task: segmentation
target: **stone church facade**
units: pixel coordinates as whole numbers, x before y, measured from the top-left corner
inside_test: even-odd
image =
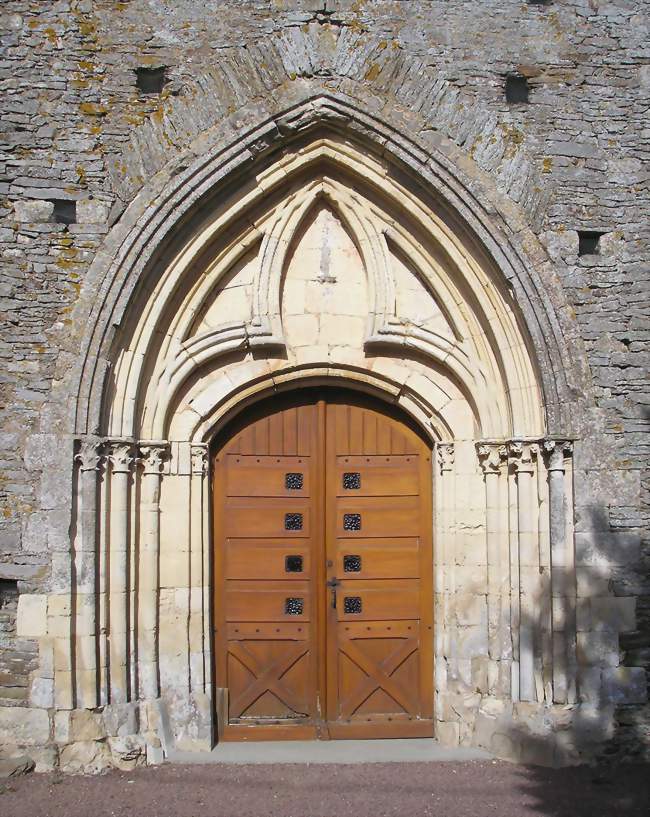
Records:
[[[646,2],[368,2],[65,0],[39,4],[9,0],[3,4],[1,221],[2,451],[0,562],[0,753],[33,755],[39,768],[90,769],[158,762],[178,751],[209,752],[222,735],[234,697],[215,657],[224,645],[215,621],[223,613],[218,440],[263,405],[334,394],[381,407],[419,435],[430,455],[423,508],[433,557],[418,591],[433,623],[421,638],[432,735],[443,744],[482,746],[500,757],[551,764],[648,753],[650,630],[648,511],[648,221],[647,118],[650,77]],[[400,696],[396,666],[383,663],[384,692]]]

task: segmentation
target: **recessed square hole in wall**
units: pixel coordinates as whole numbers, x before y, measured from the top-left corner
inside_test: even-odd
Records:
[[[135,69],[136,77],[136,84],[141,93],[146,94],[158,94],[162,92],[164,85],[168,82],[167,75],[167,66],[160,66],[158,67],[140,67]]]
[[[522,103],[527,103],[529,100],[529,87],[527,78],[519,74],[511,74],[506,76],[505,89],[506,101],[511,104]]]
[[[17,604],[18,594],[17,580],[2,578],[4,579],[0,579],[0,609],[11,604],[12,605]]]
[[[55,223],[68,224],[76,223],[76,201],[72,200],[65,200],[58,199],[53,200],[54,208],[53,215]]]
[[[600,240],[604,233],[597,231],[578,231],[579,246],[578,251],[579,256],[599,254],[600,252]]]

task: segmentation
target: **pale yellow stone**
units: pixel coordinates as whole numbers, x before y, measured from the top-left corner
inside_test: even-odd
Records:
[[[47,607],[48,599],[46,595],[21,593],[18,598],[18,603],[16,623],[16,632],[19,638],[37,638],[47,635]]]

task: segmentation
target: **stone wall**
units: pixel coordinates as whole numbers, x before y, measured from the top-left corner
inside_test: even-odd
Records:
[[[178,0],[174,2],[86,0],[33,3],[8,0],[2,5],[0,235],[2,470],[0,481],[0,742],[39,747],[42,768],[57,761],[56,746],[147,733],[150,727],[129,722],[106,726],[106,713],[92,716],[101,723],[73,739],[54,717],[54,709],[71,706],[53,694],[54,651],[42,634],[70,630],[70,610],[45,604],[43,595],[69,586],[69,504],[72,491],[54,467],[73,453],[70,432],[48,398],[76,361],[84,328],[74,322],[79,296],[98,299],[104,282],[88,273],[109,230],[124,223],[125,211],[153,179],[181,174],[201,153],[203,133],[218,126],[233,139],[269,114],[275,96],[299,100],[316,91],[363,97],[368,110],[383,114],[424,142],[442,144],[472,186],[495,190],[494,205],[521,236],[533,233],[551,258],[550,287],[537,293],[534,306],[541,314],[550,300],[569,346],[565,367],[574,369],[567,387],[580,408],[572,430],[583,443],[575,449],[576,545],[578,592],[578,655],[584,657],[582,697],[609,712],[606,728],[587,708],[580,729],[597,732],[605,750],[630,755],[647,739],[648,714],[643,705],[650,655],[650,542],[647,531],[650,485],[648,354],[648,225],[647,116],[650,79],[647,2],[409,2]],[[529,103],[509,103],[504,92],[508,73],[527,79]],[[579,253],[579,231],[602,233],[596,253]],[[92,765],[99,750],[89,748],[84,765]],[[154,93],[141,91],[136,83],[153,83]],[[159,747],[150,739],[152,759]]]

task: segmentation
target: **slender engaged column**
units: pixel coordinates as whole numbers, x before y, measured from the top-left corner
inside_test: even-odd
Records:
[[[128,701],[130,694],[128,675],[129,659],[129,621],[128,608],[130,595],[129,590],[128,552],[129,540],[129,498],[131,471],[134,460],[132,442],[114,441],[109,444],[109,459],[111,466],[110,486],[109,607],[109,654],[111,703],[122,703]]]
[[[455,451],[453,443],[443,443],[437,445],[437,457],[440,475],[440,516],[441,552],[436,573],[436,583],[438,591],[442,594],[442,613],[443,621],[437,623],[437,631],[442,634],[440,645],[442,649],[442,657],[446,660],[447,671],[446,686],[448,680],[457,677],[458,671],[456,663],[456,635],[453,630],[452,617],[452,601],[455,591],[455,577],[454,573],[455,549],[453,530],[455,497],[454,490],[454,473]]]
[[[189,593],[190,624],[189,629],[189,645],[190,688],[194,692],[204,692],[206,683],[206,664],[205,619],[206,609],[204,595],[206,591],[205,552],[208,540],[204,536],[204,519],[206,510],[204,492],[204,484],[207,471],[207,444],[192,444],[191,449],[191,481],[190,492],[191,502],[190,525],[190,570]]]
[[[482,443],[477,445],[479,460],[485,477],[486,495],[486,551],[488,594],[488,644],[490,663],[490,675],[488,682],[490,692],[506,692],[502,679],[503,675],[504,662],[507,658],[506,640],[507,636],[503,631],[503,594],[505,590],[504,569],[501,558],[502,548],[501,537],[506,533],[501,528],[501,517],[499,481],[507,453],[505,445],[493,443]]]
[[[141,699],[151,699],[159,697],[158,640],[159,557],[160,537],[160,487],[164,460],[167,454],[168,446],[166,442],[148,442],[140,444],[140,461],[143,465],[140,506],[141,521],[139,549],[139,573],[137,606],[138,612],[138,649],[139,691]]]
[[[575,663],[575,631],[575,575],[573,554],[567,543],[565,472],[565,454],[571,451],[571,443],[567,441],[548,440],[543,443],[548,456],[549,503],[552,584],[553,680],[553,700],[557,703],[570,703],[572,698],[571,691],[575,686],[575,679],[572,675]]]
[[[537,700],[552,704],[553,698],[553,684],[552,613],[551,604],[552,600],[551,559],[549,521],[549,489],[546,459],[543,454],[542,444],[540,444],[536,461],[537,468],[536,481],[538,550],[539,554],[539,588],[540,598],[538,610],[538,628],[540,649],[536,653]]]
[[[537,701],[535,677],[535,665],[536,643],[535,634],[538,599],[539,567],[539,555],[532,510],[534,465],[533,459],[537,451],[537,445],[524,442],[512,442],[508,448],[515,470],[517,481],[517,514],[519,545],[520,584],[519,588],[520,608],[519,641],[519,665],[520,671],[519,696],[522,701]]]
[[[79,516],[80,539],[77,546],[75,563],[76,569],[76,622],[75,631],[76,675],[75,682],[76,704],[78,708],[95,708],[98,704],[97,624],[96,619],[97,590],[96,585],[97,551],[97,508],[98,474],[101,458],[101,443],[95,439],[83,439],[75,459],[79,464]]]

